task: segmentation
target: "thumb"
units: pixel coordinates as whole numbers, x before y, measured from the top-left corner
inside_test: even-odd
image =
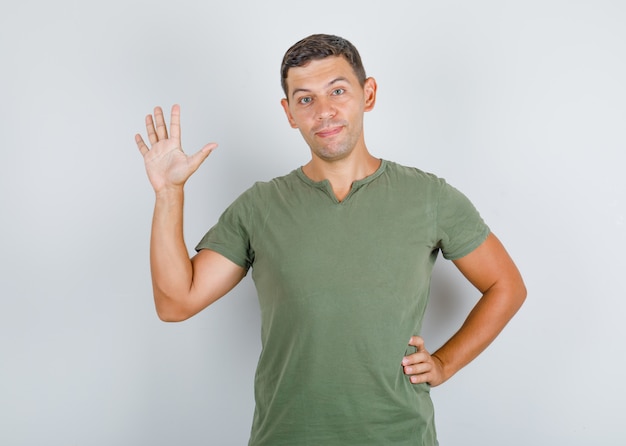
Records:
[[[416,347],[416,351],[420,351],[425,349],[425,344],[423,338],[419,336],[412,336],[409,341],[409,345]]]
[[[195,171],[204,161],[218,145],[215,143],[209,143],[203,147],[196,153],[189,157],[190,162],[193,167]]]

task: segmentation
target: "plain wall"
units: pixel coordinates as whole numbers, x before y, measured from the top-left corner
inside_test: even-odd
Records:
[[[367,71],[379,81],[378,105],[366,118],[366,139],[372,154],[436,173],[467,194],[517,262],[529,289],[528,301],[494,344],[478,359],[433,393],[441,445],[625,445],[623,344],[625,329],[626,168],[626,4],[619,1],[376,1],[345,2],[231,1],[227,2],[114,0],[94,2],[32,0],[2,4],[0,29],[0,444],[8,446],[38,445],[245,445],[253,411],[253,377],[260,346],[258,305],[250,278],[208,310],[181,324],[159,322],[152,304],[148,251],[153,195],[133,139],[154,106],[182,106],[183,145],[189,153],[214,140],[221,145],[187,184],[185,230],[190,251],[227,205],[254,182],[284,174],[309,160],[308,148],[287,122],[280,106],[279,63],[287,47],[316,31],[343,35],[360,49]],[[424,333],[429,349],[435,349],[454,332],[479,296],[448,262],[439,259]]]

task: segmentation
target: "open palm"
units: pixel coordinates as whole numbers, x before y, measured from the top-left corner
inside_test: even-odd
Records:
[[[135,140],[144,160],[147,173],[152,186],[157,193],[171,188],[182,187],[190,176],[194,173],[217,145],[213,143],[208,144],[195,154],[189,156],[183,152],[181,144],[180,115],[180,109],[179,105],[174,105],[171,112],[170,133],[169,137],[161,107],[156,107],[154,111],[154,120],[151,114],[146,117],[146,128],[150,146],[149,148],[140,135],[136,134]]]

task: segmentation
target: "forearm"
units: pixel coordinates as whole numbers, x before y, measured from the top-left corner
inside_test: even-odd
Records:
[[[150,245],[150,259],[154,296],[157,312],[162,319],[171,320],[170,314],[172,308],[186,299],[191,288],[193,277],[193,270],[183,235],[183,210],[184,196],[183,187],[157,193],[153,218]]]
[[[526,296],[526,290],[521,282],[512,286],[494,287],[486,291],[471,312],[458,332],[437,351],[432,355],[439,361],[443,371],[443,381],[447,380],[462,368],[478,356],[497,336],[521,306]]]

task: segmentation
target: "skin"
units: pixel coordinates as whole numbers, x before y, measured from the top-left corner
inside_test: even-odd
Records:
[[[287,79],[288,97],[281,102],[291,128],[298,129],[310,148],[312,158],[303,168],[303,172],[315,181],[329,179],[338,200],[342,200],[348,194],[353,181],[364,178],[377,170],[381,162],[369,153],[365,144],[363,129],[363,115],[374,108],[376,97],[377,85],[373,78],[366,79],[362,87],[350,65],[343,57],[329,57],[324,59],[312,61],[302,67],[290,68]]]
[[[212,251],[203,250],[190,260],[183,235],[183,222],[184,184],[217,146],[213,143],[208,144],[195,154],[189,156],[183,152],[180,142],[180,107],[176,104],[172,107],[170,131],[172,135],[168,135],[162,110],[159,106],[154,109],[154,119],[150,114],[146,118],[146,127],[150,149],[139,134],[135,138],[139,150],[144,158],[147,174],[155,193],[155,207],[153,216],[150,246],[150,259],[155,305],[159,317],[164,321],[172,322],[185,320],[202,310],[232,289],[245,275],[245,270],[224,257]]]
[[[431,355],[426,349],[422,338],[416,335],[410,339],[409,344],[418,348],[416,353],[403,358],[402,363],[405,373],[414,384],[426,382],[433,386],[442,384],[481,353],[497,336],[521,306],[526,296],[526,289],[519,271],[501,243],[494,234],[490,234],[486,240],[471,253],[453,262],[462,274],[481,292],[482,296],[472,310],[457,333],[453,336],[439,349]]]
[[[147,173],[155,193],[155,207],[152,225],[150,258],[155,304],[158,315],[163,321],[182,321],[196,314],[227,293],[246,275],[245,270],[214,251],[202,250],[190,259],[183,236],[184,184],[218,145],[211,143],[190,156],[183,152],[180,139],[180,106],[173,105],[169,135],[161,108],[155,108],[153,115],[146,116],[146,128],[150,147],[139,134],[134,138],[144,159]],[[329,180],[337,199],[341,201],[346,197],[353,182],[375,173],[381,162],[370,154],[365,143],[363,131],[363,115],[374,108],[377,88],[374,78],[368,78],[362,87],[347,61],[341,57],[329,57],[289,70],[287,79],[288,97],[280,101],[291,127],[299,130],[311,150],[311,159],[302,169],[314,181]],[[421,337],[414,336],[407,342],[417,348],[416,353],[403,358],[401,365],[411,383],[428,383],[433,386],[440,385],[471,361],[491,343],[521,306],[526,296],[526,290],[520,274],[507,252],[495,235],[491,234],[476,250],[453,263],[480,292],[482,296],[461,327],[442,347],[432,354],[427,350]]]

